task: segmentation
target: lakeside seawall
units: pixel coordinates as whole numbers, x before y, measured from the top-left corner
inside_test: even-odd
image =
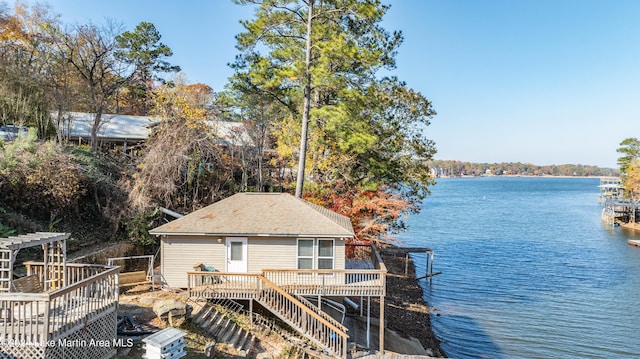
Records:
[[[405,257],[385,254],[383,249],[382,254],[383,260],[388,269],[387,282],[387,293],[385,299],[385,319],[388,329],[393,330],[401,334],[418,339],[424,348],[432,357],[448,357],[440,345],[440,341],[432,330],[430,314],[434,311],[424,299],[423,289],[418,282],[413,261],[409,258],[408,277],[404,278],[405,264]],[[372,305],[372,311],[377,312],[373,315],[378,315],[377,311],[378,305]]]

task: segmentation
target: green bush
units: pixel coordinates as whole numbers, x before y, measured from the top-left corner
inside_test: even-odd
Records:
[[[0,238],[5,238],[16,234],[15,230],[7,226],[0,221]],[[0,213],[6,213],[5,209],[1,207],[0,208]]]

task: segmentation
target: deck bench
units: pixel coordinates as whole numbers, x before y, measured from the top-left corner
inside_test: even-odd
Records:
[[[147,275],[147,271],[136,271],[132,272],[119,273],[119,283],[120,287],[125,287],[141,285],[146,284],[150,284],[152,283],[150,279]]]

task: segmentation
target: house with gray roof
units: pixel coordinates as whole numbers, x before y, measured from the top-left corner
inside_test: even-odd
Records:
[[[151,129],[160,119],[149,116],[139,116],[115,114],[103,114],[101,118],[102,122],[97,135],[98,140],[103,143],[134,144],[146,140],[151,133]],[[59,129],[65,137],[75,141],[90,141],[91,135],[91,131],[95,117],[94,113],[70,112],[64,113],[63,120]],[[52,115],[57,117],[57,112]]]
[[[187,272],[200,263],[216,271],[234,273],[261,273],[266,268],[313,270],[345,270],[345,240],[354,238],[354,231],[349,218],[285,193],[239,193],[151,230],[150,234],[161,236],[161,268],[164,279],[169,287],[187,288]]]
[[[364,247],[346,243],[356,236],[349,218],[317,205],[285,193],[239,193],[153,229],[149,233],[160,237],[161,274],[165,287],[186,289],[192,299],[230,299],[250,302],[249,309],[257,302],[332,356],[343,358],[347,356],[348,333],[347,327],[304,298],[331,298],[339,301],[348,296],[367,298],[377,297],[383,314],[387,270],[373,245]],[[384,338],[384,316],[382,314],[379,337]],[[380,340],[380,350],[383,351],[384,340]]]

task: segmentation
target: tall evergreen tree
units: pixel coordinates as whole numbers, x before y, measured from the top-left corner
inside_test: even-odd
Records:
[[[117,45],[116,56],[120,58],[134,67],[133,74],[129,85],[129,89],[135,96],[140,98],[142,103],[142,114],[146,115],[148,110],[147,105],[150,91],[154,81],[159,80],[163,82],[161,77],[159,77],[159,73],[176,72],[180,71],[180,67],[171,64],[165,59],[172,56],[173,52],[168,46],[161,42],[161,36],[153,24],[148,22],[140,22],[133,31],[126,31],[116,37]]]
[[[298,162],[296,194],[302,196],[304,177],[312,182],[307,188],[323,188],[329,190],[339,188],[384,189],[399,193],[406,200],[414,203],[427,192],[431,182],[427,162],[435,152],[433,143],[424,137],[424,129],[434,112],[429,101],[396,78],[381,76],[380,71],[395,69],[395,55],[402,41],[402,33],[386,31],[380,24],[389,7],[376,0],[235,0],[239,4],[256,6],[255,18],[243,22],[245,31],[237,36],[237,47],[240,52],[232,66],[236,71],[230,82],[236,87],[260,95],[287,110],[290,114],[277,126],[278,152]],[[291,136],[300,136],[296,142]],[[345,187],[335,185],[344,182]]]

